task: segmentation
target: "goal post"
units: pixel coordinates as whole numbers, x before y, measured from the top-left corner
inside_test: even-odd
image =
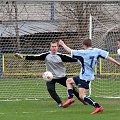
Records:
[[[89,39],[93,40],[92,39],[92,17],[90,13],[89,20]],[[90,81],[89,86],[89,96],[91,96],[92,92],[92,84],[91,86],[92,83]],[[96,71],[96,66],[95,68],[95,73]]]

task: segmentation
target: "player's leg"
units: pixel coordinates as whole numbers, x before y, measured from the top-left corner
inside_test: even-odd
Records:
[[[57,102],[58,106],[58,107],[62,107],[62,102],[60,98],[56,92],[55,87],[55,83],[57,82],[53,79],[52,81],[48,82],[46,82],[47,89],[51,97]]]
[[[85,105],[87,105],[87,104],[84,100],[79,97],[79,93],[78,89],[73,86],[73,92],[74,94],[78,99],[80,101]],[[58,79],[55,81],[63,86],[67,87],[66,84],[67,77],[66,76],[59,79]]]
[[[83,81],[85,80],[80,80],[79,89],[79,95],[81,99],[82,99],[89,104],[95,107],[95,110],[91,113],[93,114],[103,111],[103,107],[98,104],[100,103],[95,102],[92,98],[86,95],[86,89],[89,89],[89,82]]]
[[[68,78],[66,81],[67,89],[68,95],[68,99],[64,104],[63,102],[63,107],[66,108],[67,107],[75,101],[75,99],[73,97],[73,86],[74,82],[73,78]]]
[[[56,82],[68,88],[67,89],[69,91],[69,89],[72,89],[73,92],[73,85],[72,85],[73,83],[72,82],[74,82],[74,81],[72,81],[72,78],[69,78],[67,79],[67,77],[64,77],[56,80]],[[71,82],[69,82],[70,80]],[[72,92],[72,94],[74,93]],[[79,95],[79,93],[78,94]],[[71,91],[71,90],[70,90]],[[72,96],[73,96],[73,95]],[[69,98],[69,97],[68,97]]]
[[[73,86],[73,92],[74,94],[78,99],[80,101],[85,105],[88,105],[84,100],[79,97],[79,93],[78,89]]]

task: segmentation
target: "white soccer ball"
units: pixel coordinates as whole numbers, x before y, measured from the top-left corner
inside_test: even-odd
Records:
[[[120,55],[120,49],[117,50],[118,55]]]
[[[49,71],[45,71],[47,72],[44,72],[42,76],[45,81],[51,81],[53,78],[53,74]]]

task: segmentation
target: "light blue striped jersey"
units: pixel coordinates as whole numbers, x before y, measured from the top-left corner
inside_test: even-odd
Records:
[[[81,62],[82,66],[80,73],[80,79],[89,81],[94,80],[94,68],[96,63],[99,58],[100,57],[105,58],[103,59],[107,58],[109,53],[107,51],[96,48],[88,48],[90,49],[82,50],[71,50],[71,56],[74,58],[76,58]]]

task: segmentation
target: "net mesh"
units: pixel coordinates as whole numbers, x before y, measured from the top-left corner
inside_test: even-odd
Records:
[[[112,2],[108,1],[102,2],[76,1],[78,2],[72,1],[70,2],[66,1],[47,2],[41,1],[22,1],[12,2],[10,1],[6,2],[2,1],[0,4],[0,46],[1,50],[0,57],[0,62],[1,66],[0,71],[1,78],[0,85],[0,99],[34,99],[49,98],[49,95],[46,89],[45,81],[42,80],[41,75],[46,69],[45,62],[43,61],[30,61],[18,59],[14,56],[14,53],[18,52],[24,55],[30,55],[39,54],[45,52],[49,50],[49,45],[52,40],[64,39],[65,43],[70,47],[74,49],[80,49],[82,46],[82,42],[84,38],[88,38],[90,31],[89,26],[92,25],[91,32],[93,46],[103,49],[108,50],[115,59],[119,60],[119,56],[115,53],[117,53],[116,41],[120,38],[119,34],[120,30],[120,1]],[[97,64],[95,73],[96,79],[92,84],[92,95],[99,96],[120,97],[120,90],[119,86],[120,84],[119,79],[120,73],[120,69],[116,66],[101,59]],[[64,63],[67,69],[67,75],[73,76],[79,74],[80,69],[80,65],[68,63]],[[66,88],[63,87],[57,84],[56,89],[58,93],[61,97],[66,97]],[[65,53],[65,51],[60,47],[59,52]],[[90,23],[90,14],[92,17],[92,22]]]
[[[92,16],[92,37],[93,46],[96,47],[109,51],[110,54],[109,55],[118,61],[120,61],[120,58],[117,53],[117,42],[120,38],[119,30],[120,26],[120,23],[118,19],[118,11],[120,8],[119,6],[114,6],[115,4],[113,3],[111,4],[106,4],[102,5],[100,11],[96,13],[100,13],[100,16]],[[110,62],[106,61],[107,60],[100,59],[100,61],[98,61],[96,68],[96,79],[92,84],[92,95],[94,96],[111,97],[120,97],[120,93],[119,95],[120,90],[118,86],[120,84],[119,80],[120,74],[120,69],[115,65]]]

